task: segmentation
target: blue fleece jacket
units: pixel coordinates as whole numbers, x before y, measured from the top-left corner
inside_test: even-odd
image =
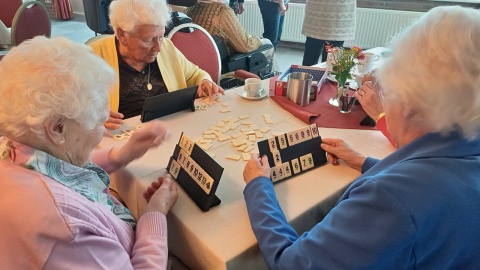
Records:
[[[480,269],[480,140],[466,141],[457,133],[446,136],[430,133],[417,139],[380,161],[368,157],[363,166],[363,175],[353,182],[326,217],[310,230],[299,236],[288,223],[277,201],[272,183],[269,178],[259,177],[250,182],[243,190],[252,227],[265,260],[271,269]]]

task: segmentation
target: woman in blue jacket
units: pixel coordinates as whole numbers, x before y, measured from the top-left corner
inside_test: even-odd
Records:
[[[353,168],[364,173],[351,184],[328,215],[308,232],[298,235],[288,223],[276,198],[266,157],[253,157],[247,164],[244,171],[246,186],[244,194],[252,228],[268,266],[272,269],[480,269],[480,160],[480,60],[480,11],[461,7],[439,7],[431,10],[397,37],[392,44],[392,55],[378,72],[379,82],[383,85],[384,105],[388,129],[399,150],[382,160],[361,156],[340,139],[324,139],[321,147],[328,152],[328,159],[334,165],[339,165],[339,159]]]

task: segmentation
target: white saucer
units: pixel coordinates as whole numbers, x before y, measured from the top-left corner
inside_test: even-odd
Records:
[[[328,74],[327,77],[327,79],[333,82],[337,82],[336,77],[335,79],[335,75],[331,74]]]
[[[237,90],[238,95],[239,95],[243,98],[249,100],[258,100],[263,98],[267,96],[268,96],[269,92],[264,89],[261,89],[260,92],[260,94],[254,97],[247,96],[247,95],[246,91],[242,88],[241,88]]]
[[[321,68],[327,68],[327,63],[326,62],[322,62],[318,64],[318,67]]]

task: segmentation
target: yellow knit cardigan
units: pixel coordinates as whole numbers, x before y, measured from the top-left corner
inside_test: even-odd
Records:
[[[208,73],[200,69],[200,68],[189,61],[185,57],[173,44],[169,39],[164,39],[164,40],[161,46],[161,51],[158,53],[157,60],[158,65],[166,86],[169,92],[200,84],[203,79],[212,80]],[[110,109],[113,111],[118,112],[119,104],[119,77],[118,79],[119,70],[116,46],[115,45],[115,36],[113,35],[94,42],[90,45],[95,53],[104,59],[115,71],[117,75],[116,81],[110,92]]]

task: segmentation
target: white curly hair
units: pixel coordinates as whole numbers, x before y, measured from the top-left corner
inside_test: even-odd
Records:
[[[74,120],[88,129],[93,129],[101,121],[106,121],[106,110],[108,106],[109,90],[115,79],[115,71],[99,57],[94,54],[89,46],[73,42],[61,37],[49,39],[39,36],[21,43],[18,47],[13,48],[0,62],[0,133],[15,138],[31,132],[35,133],[39,138],[45,138],[45,123],[57,116],[61,116]]]
[[[134,31],[137,26],[144,24],[156,25],[165,27],[171,16],[170,13],[170,9],[165,0],[117,0],[111,2],[109,9],[109,15],[110,23],[116,35],[118,27],[119,28],[128,33]]]
[[[413,110],[414,116],[407,120],[410,124],[427,131],[447,134],[453,131],[459,131],[466,139],[474,139],[479,137],[480,127],[480,10],[453,6],[435,8],[431,10],[397,36],[390,45],[392,49],[392,55],[378,72],[378,77],[386,95],[384,101],[407,106]]]

